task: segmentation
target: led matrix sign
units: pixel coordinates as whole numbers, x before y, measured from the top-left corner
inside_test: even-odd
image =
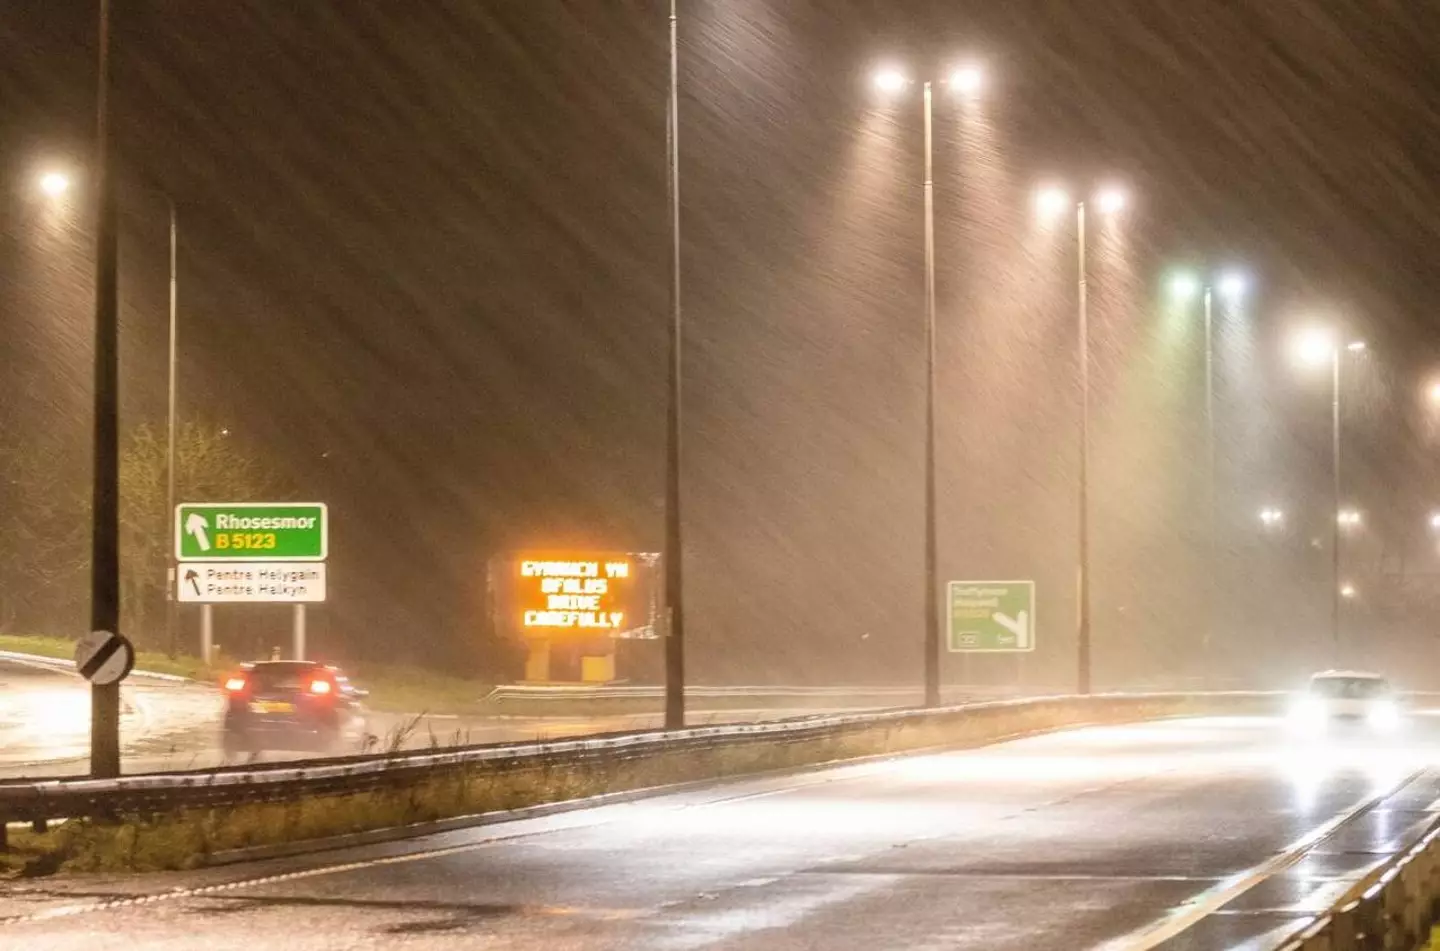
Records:
[[[635,569],[632,559],[624,555],[602,555],[598,556],[522,557],[517,562],[517,602],[523,628],[585,631],[598,634],[619,632],[634,624],[627,615]]]

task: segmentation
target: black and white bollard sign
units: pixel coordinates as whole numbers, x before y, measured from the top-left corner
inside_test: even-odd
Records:
[[[98,685],[117,684],[130,674],[134,665],[134,646],[123,636],[107,631],[96,631],[86,635],[79,640],[75,652],[75,662],[78,672],[87,680]]]

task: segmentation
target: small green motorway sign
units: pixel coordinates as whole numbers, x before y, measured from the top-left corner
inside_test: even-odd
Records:
[[[324,503],[186,503],[177,506],[175,516],[175,551],[177,561],[323,561],[328,555],[328,510]]]
[[[1035,585],[1033,581],[951,581],[948,585],[948,651],[953,652],[1026,652],[1035,650]]]

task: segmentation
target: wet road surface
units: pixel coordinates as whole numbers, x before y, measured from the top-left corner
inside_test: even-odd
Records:
[[[0,659],[0,778],[17,778],[22,776],[84,774],[89,750],[90,684],[60,664]],[[135,677],[122,690],[121,741],[125,756],[138,762],[159,744],[194,743],[198,733],[219,722],[222,707],[219,693],[208,687],[192,683]]]
[[[1437,721],[1424,717],[1401,739],[1301,743],[1266,719],[1213,719],[1078,730],[963,751],[760,779],[386,845],[142,880],[14,887],[0,905],[0,945],[39,949],[143,948],[428,949],[886,949],[1261,948],[1325,906],[1437,816],[1440,776],[1433,764]],[[97,909],[90,902],[159,896],[144,903]]]

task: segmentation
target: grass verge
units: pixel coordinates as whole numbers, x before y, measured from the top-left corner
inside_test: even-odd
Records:
[[[162,652],[148,651],[138,651],[136,657],[135,669],[184,677],[202,681],[214,680],[233,663],[226,658],[220,667],[212,668],[202,663],[199,658],[182,655],[172,658]],[[0,650],[4,650],[66,660],[73,659],[76,640],[51,636],[2,634],[0,638]]]
[[[1198,700],[1176,697],[1098,698],[1050,700],[949,711],[844,727],[805,739],[745,736],[686,750],[650,748],[599,757],[450,766],[411,776],[383,790],[141,816],[125,816],[114,822],[72,820],[43,834],[13,830],[10,850],[0,861],[12,874],[30,877],[63,872],[91,872],[187,869],[202,866],[213,853],[394,827],[614,793],[943,747],[977,747],[1008,737],[1088,724],[1117,723],[1179,716],[1259,712],[1262,702],[1233,696]]]
[[[370,691],[369,707],[386,712],[421,712],[455,714],[496,712],[484,705],[484,698],[492,688],[491,684],[440,674],[417,668],[346,669],[356,683]],[[182,655],[172,658],[162,652],[139,651],[136,658],[136,669],[184,677],[206,683],[219,683],[239,662],[223,656],[217,665],[205,665],[196,657]],[[74,656],[75,640],[39,635],[0,634],[0,649],[39,656],[68,660]]]

